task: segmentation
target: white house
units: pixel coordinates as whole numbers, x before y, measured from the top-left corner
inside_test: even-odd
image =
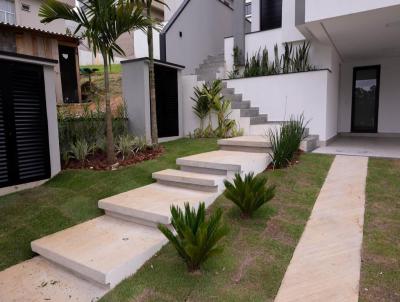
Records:
[[[292,115],[304,114],[309,121],[310,133],[318,135],[321,145],[327,144],[341,133],[366,133],[378,136],[400,136],[400,87],[396,70],[400,69],[400,0],[340,0],[332,1],[310,0],[252,0],[251,18],[248,10],[244,14],[244,0],[227,1],[213,0],[185,0],[171,18],[161,34],[161,59],[185,66],[183,72],[183,120],[184,134],[193,131],[197,122],[191,111],[192,88],[202,80],[210,80],[214,77],[226,79],[227,93],[241,101],[250,101],[250,107],[232,112],[248,135],[264,131],[273,122],[286,120]],[[314,71],[234,79],[227,79],[228,72],[233,69],[233,49],[235,44],[243,49],[245,56],[251,57],[260,49],[267,48],[271,58],[274,53],[274,45],[277,44],[281,55],[287,42],[295,47],[305,41],[311,42],[309,59]]]

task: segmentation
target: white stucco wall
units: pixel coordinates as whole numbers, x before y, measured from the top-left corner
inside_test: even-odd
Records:
[[[144,32],[140,30],[136,30],[135,32],[134,30],[134,54],[135,58],[149,57],[148,56],[148,51],[147,34]],[[153,30],[153,44],[154,58],[156,59],[160,59],[160,40],[159,33],[157,30]]]
[[[182,5],[183,1],[184,0],[165,0],[167,1],[163,1],[168,5],[166,6],[164,6],[164,20],[166,21],[170,20],[170,19],[177,9]]]
[[[17,25],[20,25],[49,31],[64,34],[66,33],[66,24],[64,20],[56,20],[48,24],[44,24],[40,22],[40,18],[38,16],[39,11],[42,1],[36,0],[15,0],[16,21]],[[30,6],[30,11],[25,11],[21,9],[22,3]]]
[[[193,74],[198,65],[202,63],[209,55],[213,55],[222,54],[224,50],[224,37],[231,36],[233,29],[233,11],[225,5],[218,1],[214,0],[191,0],[167,32],[166,37],[166,57],[167,61],[179,64],[185,66],[184,74]],[[182,37],[179,36],[182,31]]]
[[[309,22],[331,18],[339,16],[357,13],[389,6],[396,5],[400,5],[400,0],[337,0],[333,1],[311,0],[305,0],[305,22]]]
[[[269,121],[280,121],[289,119],[291,115],[297,115],[304,113],[306,119],[310,121],[309,126],[311,134],[318,134],[321,141],[325,141],[331,137],[328,137],[326,117],[327,116],[328,86],[329,71],[317,71],[313,72],[270,76],[231,80],[228,80],[228,87],[235,88],[235,93],[242,93],[245,100],[250,100],[253,107],[259,107],[261,113],[268,114]]]
[[[378,118],[378,133],[400,133],[400,124],[399,120],[400,106],[400,89],[398,71],[400,68],[400,57],[395,58],[380,58],[362,61],[347,62],[343,64],[341,72],[340,105],[339,103],[339,132],[350,132],[351,128],[352,93],[353,68],[356,67],[375,65],[381,65],[381,71]]]

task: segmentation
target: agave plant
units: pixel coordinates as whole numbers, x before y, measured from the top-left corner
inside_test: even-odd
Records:
[[[79,140],[74,143],[71,144],[69,153],[70,157],[80,161],[83,167],[85,161],[89,154],[93,151],[93,147],[89,146],[89,144],[84,140]]]
[[[242,218],[248,218],[252,217],[253,213],[262,206],[272,199],[275,195],[275,185],[267,186],[267,177],[255,177],[253,172],[246,175],[243,180],[242,176],[238,173],[234,176],[233,184],[227,180],[224,181],[226,189],[224,193],[225,197],[230,200],[237,205],[240,209],[242,213]]]
[[[271,145],[272,152],[270,155],[272,159],[272,163],[274,168],[282,168],[288,166],[292,161],[294,157],[300,146],[302,139],[304,138],[306,126],[307,126],[308,122],[305,122],[304,116],[303,114],[298,117],[291,117],[290,120],[282,125],[281,129],[270,130],[268,134]]]
[[[179,255],[185,262],[189,271],[191,272],[199,270],[201,265],[209,258],[223,251],[223,247],[217,243],[228,233],[227,227],[223,224],[222,217],[222,210],[218,208],[207,220],[206,217],[205,203],[200,203],[197,211],[186,202],[183,212],[179,207],[171,206],[172,221],[171,223],[174,231],[171,231],[166,225],[158,225],[159,230],[166,236],[176,249]]]

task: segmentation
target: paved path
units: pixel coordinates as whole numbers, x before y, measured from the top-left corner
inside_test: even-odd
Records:
[[[361,260],[361,254],[366,182],[368,158],[364,157],[337,156],[334,161],[316,202],[313,211],[287,270],[277,296],[275,302],[353,302],[358,302],[359,283]]]

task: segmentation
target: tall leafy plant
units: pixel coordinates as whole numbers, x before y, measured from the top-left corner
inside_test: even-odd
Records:
[[[95,55],[99,53],[102,55],[104,63],[104,81],[105,93],[106,113],[105,117],[106,123],[107,155],[107,160],[109,164],[113,164],[115,160],[114,145],[114,140],[112,130],[112,118],[110,102],[109,71],[109,63],[114,59],[114,53],[125,55],[122,49],[117,43],[117,39],[123,34],[138,29],[144,30],[153,23],[151,19],[144,17],[142,13],[144,9],[135,2],[124,0],[78,0],[79,6],[75,7],[71,7],[67,4],[56,0],[45,0],[42,5],[39,11],[39,16],[42,23],[49,23],[58,19],[62,19],[72,21],[76,23],[77,27],[74,33],[75,35],[82,29],[83,31],[82,38],[86,38],[90,47]]]
[[[209,101],[207,97],[204,92],[204,86],[203,88],[195,87],[194,90],[194,96],[192,99],[194,102],[194,106],[192,107],[195,114],[200,120],[200,130],[203,131],[204,129],[204,121],[209,114],[210,114],[211,108]]]
[[[193,208],[186,202],[183,212],[180,207],[172,206],[171,209],[173,231],[165,225],[159,225],[158,228],[163,233],[176,249],[179,255],[185,262],[189,271],[191,272],[199,270],[202,263],[211,257],[222,252],[223,248],[217,243],[228,233],[228,229],[224,224],[222,220],[222,210],[218,208],[207,220],[206,215],[205,204],[201,202],[197,210]]]
[[[283,168],[289,165],[292,161],[296,153],[299,149],[301,142],[304,137],[306,128],[308,122],[305,122],[304,116],[303,114],[298,117],[291,117],[289,121],[284,123],[281,128],[277,128],[273,130],[269,130],[268,136],[271,144],[272,153],[270,155],[272,159],[272,163],[274,168]]]

